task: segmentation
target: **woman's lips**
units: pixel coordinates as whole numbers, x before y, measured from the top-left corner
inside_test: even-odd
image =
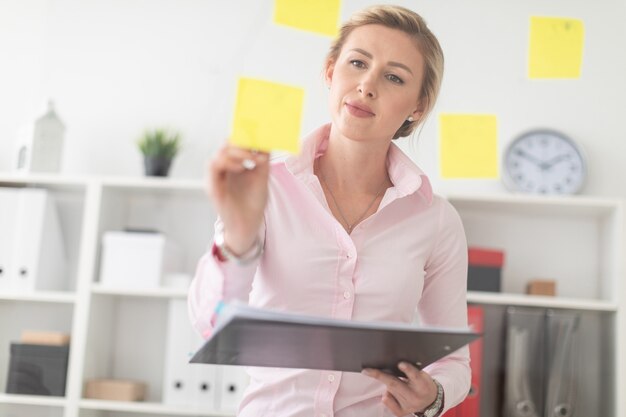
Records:
[[[368,109],[363,106],[354,103],[350,103],[346,102],[345,104],[346,108],[350,114],[356,117],[363,118],[372,117],[376,115]]]

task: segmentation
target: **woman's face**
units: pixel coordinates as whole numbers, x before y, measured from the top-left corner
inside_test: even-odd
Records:
[[[348,37],[336,61],[328,63],[325,75],[330,88],[329,106],[333,123],[345,137],[359,141],[391,139],[407,118],[412,115],[417,121],[421,114],[421,108],[418,101],[423,75],[424,59],[413,40],[406,33],[380,25],[366,25],[354,29]]]

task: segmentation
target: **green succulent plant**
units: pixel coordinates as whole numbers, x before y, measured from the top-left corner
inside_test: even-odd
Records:
[[[160,128],[150,130],[146,130],[137,142],[139,148],[143,155],[149,157],[163,157],[171,159],[176,155],[180,148],[181,142],[181,135],[177,132],[171,132],[166,129]]]

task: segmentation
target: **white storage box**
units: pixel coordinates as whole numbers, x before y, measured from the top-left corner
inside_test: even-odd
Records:
[[[121,289],[153,289],[161,287],[162,278],[166,275],[180,271],[181,263],[181,251],[179,247],[168,239],[161,233],[109,231],[104,233],[102,240],[102,251],[100,273],[100,283],[103,287]]]

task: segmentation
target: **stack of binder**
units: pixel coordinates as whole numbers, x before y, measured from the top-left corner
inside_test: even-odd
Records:
[[[575,313],[557,313],[551,310],[516,308],[507,309],[506,377],[505,382],[504,415],[514,417],[568,417],[575,414],[575,403],[577,383],[580,370],[578,331],[579,315]]]
[[[31,292],[37,290],[63,290],[67,288],[65,252],[60,224],[53,199],[49,192],[43,189],[29,188],[2,188],[0,190],[0,293],[11,293]]]
[[[167,404],[191,406],[228,413],[235,413],[242,398],[245,389],[249,382],[249,378],[243,367],[208,365],[198,366],[191,365],[189,361],[196,349],[203,341],[190,324],[187,312],[187,305],[185,300],[171,300],[169,307],[168,332],[166,350],[165,376],[163,386],[163,402]]]

